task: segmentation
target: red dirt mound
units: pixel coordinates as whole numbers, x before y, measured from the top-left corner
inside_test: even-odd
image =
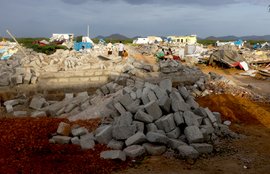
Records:
[[[222,94],[220,95],[215,95],[204,97],[197,99],[197,101],[200,105],[204,107],[208,107],[210,110],[220,112],[223,120],[230,120],[234,122],[236,122],[248,124],[261,124],[265,126],[266,127],[270,128],[270,106],[266,104],[260,103],[255,103],[245,98],[243,98],[231,95],[226,94]]]
[[[20,173],[31,174],[42,173],[46,174],[61,173],[110,173],[115,170],[127,167],[127,162],[124,163],[119,161],[105,160],[100,158],[100,152],[108,149],[102,145],[96,145],[94,150],[88,150],[82,151],[79,146],[68,144],[70,145],[65,145],[49,144],[49,139],[52,133],[56,132],[58,125],[61,121],[67,122],[69,121],[64,119],[46,118],[34,119],[30,118],[14,119],[5,118],[0,120],[0,173],[16,174]],[[98,125],[99,121],[100,120],[86,121],[84,124],[93,129]]]

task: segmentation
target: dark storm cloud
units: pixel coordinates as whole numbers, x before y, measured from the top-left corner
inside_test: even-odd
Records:
[[[64,2],[70,4],[82,4],[82,3],[94,1],[99,2],[110,2],[123,1],[129,4],[137,5],[146,4],[153,4],[168,5],[173,4],[192,5],[211,6],[219,6],[231,4],[244,3],[260,4],[264,4],[268,2],[268,0],[61,0]]]

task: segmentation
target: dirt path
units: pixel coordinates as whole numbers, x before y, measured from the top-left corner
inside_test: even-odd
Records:
[[[233,69],[226,69],[210,67],[210,66],[201,65],[199,66],[202,71],[207,74],[210,72],[214,72],[220,75],[224,76],[228,79],[233,81],[237,84],[243,87],[248,88],[252,88],[253,91],[264,96],[269,97],[270,97],[270,81],[268,80],[257,79],[253,77],[247,76],[243,76],[239,74],[244,72],[243,70]]]

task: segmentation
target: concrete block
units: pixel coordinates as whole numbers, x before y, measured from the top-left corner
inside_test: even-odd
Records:
[[[115,150],[122,150],[124,145],[124,142],[120,141],[117,141],[113,139],[108,143],[107,147],[108,147]]]
[[[160,87],[156,85],[156,86],[153,90],[158,99],[160,99],[165,96],[168,96],[166,90],[161,88]]]
[[[86,91],[78,93],[77,93],[76,97],[87,98],[89,97],[88,92]]]
[[[203,118],[196,115],[192,112],[190,111],[186,111],[183,113],[183,117],[185,122],[188,126],[190,126],[194,125],[199,127],[201,125]]]
[[[105,151],[101,152],[100,157],[100,158],[107,159],[114,159],[112,160],[116,159],[119,159],[123,161],[127,160],[126,159],[126,155],[125,152],[124,152],[120,150],[111,150],[109,151]]]
[[[145,105],[145,109],[147,112],[147,113],[151,115],[154,119],[155,120],[159,119],[162,115],[162,111],[157,103],[158,102],[153,101],[149,102],[149,103]]]
[[[80,145],[80,141],[78,137],[74,137],[72,138],[71,139],[71,143],[76,145]]]
[[[130,95],[133,101],[134,100],[138,97],[137,96],[135,92],[131,92]]]
[[[149,123],[153,122],[154,118],[150,115],[146,113],[141,110],[138,110],[134,117],[135,120],[141,121],[145,123]]]
[[[218,124],[221,124],[222,122],[221,118],[221,114],[218,112],[212,112],[213,114],[216,118]]]
[[[145,150],[143,146],[137,145],[134,145],[130,146],[126,148],[123,150],[128,157],[135,158],[140,156],[144,154],[145,152]]]
[[[195,101],[193,97],[189,96],[186,101],[186,103],[191,107],[189,108],[195,109],[199,108],[199,104]]]
[[[178,150],[181,157],[184,158],[195,159],[199,157],[199,152],[196,150],[191,146],[185,145],[181,145],[183,146],[180,146],[176,149]]]
[[[119,101],[125,108],[132,103],[133,103],[133,101],[129,94],[126,94],[122,96],[119,98]]]
[[[80,136],[80,145],[83,150],[92,149],[94,149],[95,144],[94,137],[92,133],[90,133]]]
[[[144,105],[148,104],[150,101],[148,97],[148,94],[151,89],[149,87],[145,87],[144,89],[143,87],[142,97],[143,98],[141,98]]]
[[[203,125],[207,125],[212,127],[212,124],[209,118],[204,118],[202,122]]]
[[[88,130],[84,127],[78,127],[80,128],[75,128],[71,130],[71,134],[74,136],[81,136],[87,134],[88,134]]]
[[[184,102],[179,102],[181,101],[171,99],[172,101],[172,110],[175,112],[182,111],[186,111],[190,110],[190,106],[183,101]]]
[[[127,111],[128,111],[134,114],[138,111],[141,101],[138,99],[136,100],[130,104],[126,107]]]
[[[122,106],[123,105],[118,102],[117,101],[114,105],[115,109],[121,114],[124,114],[126,111],[124,107]]]
[[[190,94],[186,88],[187,87],[180,87],[178,88],[181,95],[185,100],[190,96]]]
[[[204,108],[200,107],[198,108],[194,110],[193,109],[194,114],[204,117],[207,117],[207,114]]]
[[[140,144],[146,141],[146,135],[145,137],[144,133],[140,132],[137,132],[137,133],[130,137],[125,141],[126,146],[132,146],[130,145]]]
[[[150,102],[151,101],[157,101],[157,98],[155,94],[152,90],[150,90],[147,95]]]
[[[35,111],[31,113],[31,117],[47,117],[47,116],[46,112],[42,111]]]
[[[37,95],[33,97],[30,103],[29,107],[34,109],[38,110],[42,108],[46,102],[45,98],[42,97],[38,95]]]
[[[177,101],[180,102],[185,102],[185,101],[182,97],[178,91],[173,91],[170,93],[170,97],[173,102]]]
[[[173,149],[176,150],[177,150],[178,147],[184,145],[188,145],[186,143],[178,139],[169,138],[168,142],[168,146]]]
[[[137,98],[141,99],[142,97],[142,88],[139,88],[136,90],[136,94]]]
[[[167,133],[175,129],[176,127],[174,120],[173,114],[169,114],[169,115],[162,117],[155,122],[156,126],[157,124],[158,129],[164,130]]]
[[[23,76],[22,75],[18,75],[16,78],[16,84],[22,84],[23,82]]]
[[[14,111],[13,114],[13,116],[18,117],[26,117],[27,115],[27,111]]]
[[[167,136],[159,133],[153,132],[148,132],[146,135],[147,140],[152,143],[156,143],[167,144],[168,140],[168,138],[166,137]]]
[[[133,115],[129,112],[126,112],[123,114],[120,115],[122,116],[114,118],[113,126],[128,126],[132,124],[133,119]]]
[[[20,104],[20,101],[16,99],[12,100],[9,100],[4,102],[4,105],[7,106],[7,105],[14,106]]]
[[[204,137],[202,133],[198,127],[196,126],[189,126],[185,128],[184,133],[187,139],[190,144],[193,143],[200,143],[204,141]]]
[[[144,143],[143,146],[148,154],[155,156],[158,156],[163,154],[166,150],[167,149],[166,146],[152,144],[148,143]]]
[[[64,122],[60,122],[60,124],[58,126],[57,130],[57,134],[65,136],[68,136],[69,135],[71,131],[71,127],[70,124]]]
[[[139,132],[144,132],[144,123],[139,121],[134,121],[133,120],[132,125],[135,125],[136,129],[136,133]]]
[[[52,139],[56,142],[54,143],[61,144],[69,144],[69,143],[71,139],[71,137],[66,136],[62,136],[58,135],[57,136],[53,136]]]
[[[24,84],[29,84],[31,80],[32,74],[30,73],[26,73],[24,77]]]
[[[34,76],[32,76],[30,82],[32,84],[36,84],[38,79],[38,77]]]
[[[147,132],[156,132],[158,130],[157,126],[153,123],[149,123],[151,124],[147,124],[146,127]]]
[[[212,123],[216,123],[217,121],[216,117],[214,115],[209,109],[210,108],[205,108],[205,110],[207,114],[208,117]]]
[[[110,93],[110,92],[106,85],[103,85],[100,89],[104,95],[106,95]]]
[[[64,100],[69,100],[74,98],[74,94],[72,93],[65,93],[65,96]]]
[[[172,101],[171,100],[167,95],[163,95],[159,100],[158,103],[161,109],[167,113],[170,113],[171,111],[171,105]]]
[[[108,125],[104,126],[103,130],[99,132],[99,133],[95,135],[96,139],[97,142],[101,144],[108,144],[112,139],[112,125]]]
[[[119,140],[125,140],[135,134],[136,130],[136,126],[134,125],[126,125],[124,126],[113,126],[113,130],[112,134],[114,139]]]
[[[200,153],[204,153],[202,154],[208,153],[212,153],[213,149],[213,146],[210,144],[203,143],[199,144],[190,144],[190,146],[191,146]]]
[[[7,113],[9,113],[13,112],[13,106],[11,105],[5,105]]]
[[[176,126],[179,126],[185,123],[184,120],[183,116],[183,112],[175,112],[174,115],[174,119]]]
[[[160,88],[161,88],[165,90],[166,91],[171,92],[172,90],[172,83],[171,79],[165,79],[161,81],[160,82],[159,84]]]
[[[175,129],[170,132],[166,133],[167,137],[177,139],[180,135],[181,133],[180,128],[176,127]]]

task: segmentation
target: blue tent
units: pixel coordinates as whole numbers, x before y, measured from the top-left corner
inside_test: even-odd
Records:
[[[77,51],[81,50],[82,48],[87,49],[89,49],[93,47],[93,45],[89,42],[75,42],[74,45],[74,49]]]

